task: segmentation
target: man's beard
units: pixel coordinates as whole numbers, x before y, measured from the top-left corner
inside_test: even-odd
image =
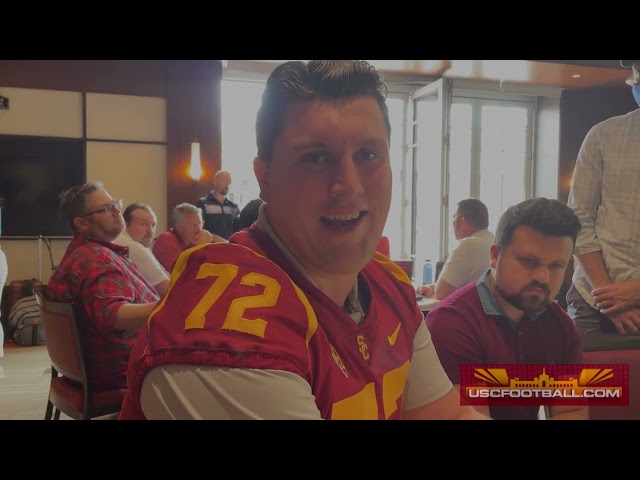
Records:
[[[529,313],[537,312],[549,303],[550,297],[550,291],[547,285],[541,284],[537,282],[533,282],[527,285],[517,293],[513,294],[508,293],[502,290],[496,281],[495,287],[505,301],[517,309]],[[538,295],[527,294],[527,290],[531,288],[538,288],[544,291],[544,295],[542,298]]]

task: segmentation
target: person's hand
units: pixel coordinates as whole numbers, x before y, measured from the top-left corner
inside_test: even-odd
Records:
[[[211,233],[206,230],[203,230],[197,234],[195,238],[194,243],[197,245],[199,245],[212,242],[213,236]]]
[[[596,303],[596,307],[605,315],[609,315],[622,312],[635,306],[640,303],[640,280],[625,280],[616,282],[600,288],[594,289],[592,293],[593,298]]]
[[[620,334],[636,334],[640,333],[640,310],[636,308],[632,308],[621,312],[608,315],[611,320]]]
[[[426,284],[428,285],[423,285],[419,287],[415,290],[417,295],[421,295],[427,298],[431,298],[434,294],[434,284]]]

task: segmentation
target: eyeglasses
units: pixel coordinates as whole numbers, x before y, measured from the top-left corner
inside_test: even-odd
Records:
[[[91,215],[98,213],[102,213],[107,212],[111,213],[116,209],[121,210],[123,205],[123,200],[119,199],[101,208],[94,211],[89,212],[85,214],[79,215],[79,217],[83,217]]]

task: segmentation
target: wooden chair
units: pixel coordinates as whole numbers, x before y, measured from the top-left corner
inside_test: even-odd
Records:
[[[394,260],[395,263],[406,273],[410,280],[411,278],[412,280],[414,261],[412,260]]]
[[[86,420],[119,412],[126,390],[122,389],[99,391],[92,388],[87,377],[86,356],[81,335],[79,333],[74,310],[72,303],[55,302],[37,293],[47,340],[47,348],[51,361],[51,380],[45,420],[51,420],[54,406],[56,410],[54,419],[59,420],[61,411],[75,420]]]

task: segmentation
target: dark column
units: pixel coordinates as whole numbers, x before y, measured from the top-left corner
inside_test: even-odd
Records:
[[[167,116],[167,225],[171,225],[170,218],[173,207],[182,202],[195,203],[199,197],[207,193],[211,188],[214,173],[221,167],[221,138],[220,85],[222,74],[221,62],[217,60],[172,60],[167,62],[166,83]],[[200,143],[203,177],[197,182],[188,176],[191,153],[191,143],[194,139]]]

